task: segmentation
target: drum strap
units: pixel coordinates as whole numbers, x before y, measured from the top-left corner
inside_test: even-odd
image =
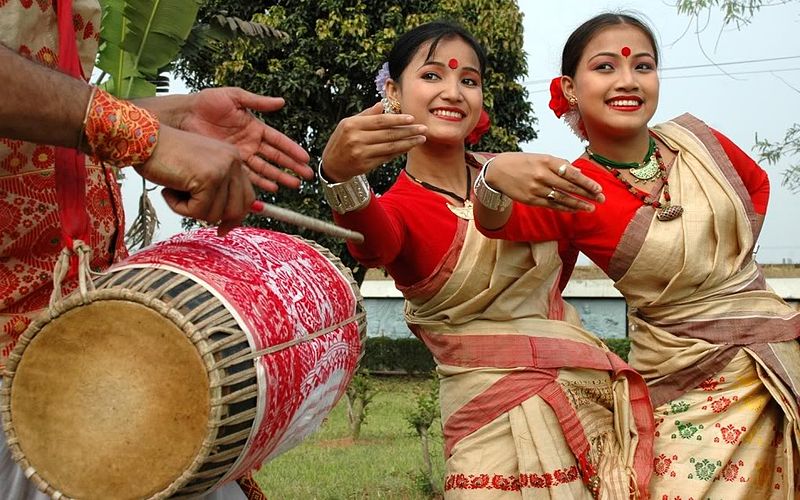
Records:
[[[87,178],[84,154],[74,148],[55,147],[55,170],[56,192],[63,239],[65,248],[71,252],[78,241],[89,242],[89,219],[86,206],[86,186]],[[80,61],[73,21],[72,0],[57,0],[57,11],[59,46],[58,64],[61,71],[75,78],[84,78],[83,71]],[[78,270],[78,256],[75,254],[70,257],[69,276],[75,276]]]

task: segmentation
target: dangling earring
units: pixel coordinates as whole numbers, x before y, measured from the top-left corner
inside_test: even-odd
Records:
[[[575,107],[576,106],[578,101],[576,97],[575,96],[571,96],[568,98],[568,102],[571,107]]]
[[[392,97],[384,97],[381,102],[382,102],[383,108],[385,114],[399,114],[401,111],[400,104],[398,100]]]

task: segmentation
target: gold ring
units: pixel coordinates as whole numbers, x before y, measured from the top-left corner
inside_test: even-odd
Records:
[[[552,189],[551,190],[546,196],[547,199],[551,201],[555,201],[556,197],[556,190]]]
[[[560,166],[559,167],[557,172],[560,177],[564,177],[567,171],[568,165],[569,164],[565,163]]]

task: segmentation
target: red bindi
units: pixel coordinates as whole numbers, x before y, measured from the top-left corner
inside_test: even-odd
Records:
[[[621,54],[625,57],[627,58],[631,54],[631,50],[629,47],[625,46],[621,49]]]
[[[458,60],[454,58],[451,58],[448,62],[448,64],[449,68],[454,69],[454,70],[458,68],[459,64]]]

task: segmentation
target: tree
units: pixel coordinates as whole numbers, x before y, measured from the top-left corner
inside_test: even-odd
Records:
[[[200,1],[162,2],[155,0],[100,0],[103,14],[101,23],[100,44],[96,65],[102,72],[96,83],[115,96],[125,99],[150,96],[168,90],[169,81],[165,73],[171,70],[175,59],[190,60],[201,60],[217,47],[215,43],[247,36],[271,40],[287,38],[286,34],[274,29],[215,13],[207,15],[205,22],[196,23]],[[149,199],[146,181],[142,179],[142,194],[139,201],[139,211],[125,238],[128,248],[132,249],[146,246],[151,243],[158,221],[155,210]]]
[[[515,0],[410,0],[403,2],[387,0],[287,0],[257,1],[209,0],[200,8],[199,19],[203,20],[213,12],[224,12],[290,33],[291,39],[282,43],[265,45],[261,40],[242,39],[226,43],[224,49],[202,60],[184,60],[179,63],[178,72],[195,90],[212,85],[237,85],[258,93],[285,97],[287,108],[266,118],[270,123],[297,141],[308,150],[315,165],[330,134],[340,120],[372,105],[379,99],[374,83],[376,72],[385,60],[395,38],[410,28],[427,21],[444,18],[459,22],[472,32],[487,49],[489,65],[484,86],[485,104],[493,122],[491,130],[477,146],[476,150],[517,150],[519,143],[536,138],[533,127],[536,122],[524,87],[517,81],[526,74],[526,59],[522,49],[521,14]],[[308,182],[297,192],[283,190],[276,194],[261,194],[262,199],[320,219],[330,220],[330,211],[315,182]],[[356,278],[360,283],[366,270],[357,267],[340,241],[298,230],[280,223],[252,218],[245,223],[303,235],[316,240],[333,251],[348,265],[356,269]],[[396,161],[370,174],[370,182],[377,193],[387,190],[402,164]]]
[[[759,159],[773,165],[779,163],[782,158],[787,157],[796,160],[784,170],[782,184],[795,193],[800,193],[800,123],[795,123],[788,128],[783,139],[773,142],[769,140],[756,138],[755,150],[759,152]],[[795,2],[798,0],[680,0],[677,5],[678,12],[695,17],[706,11],[717,7],[724,13],[724,25],[735,23],[738,29],[749,23],[752,18],[762,7],[773,6]]]

